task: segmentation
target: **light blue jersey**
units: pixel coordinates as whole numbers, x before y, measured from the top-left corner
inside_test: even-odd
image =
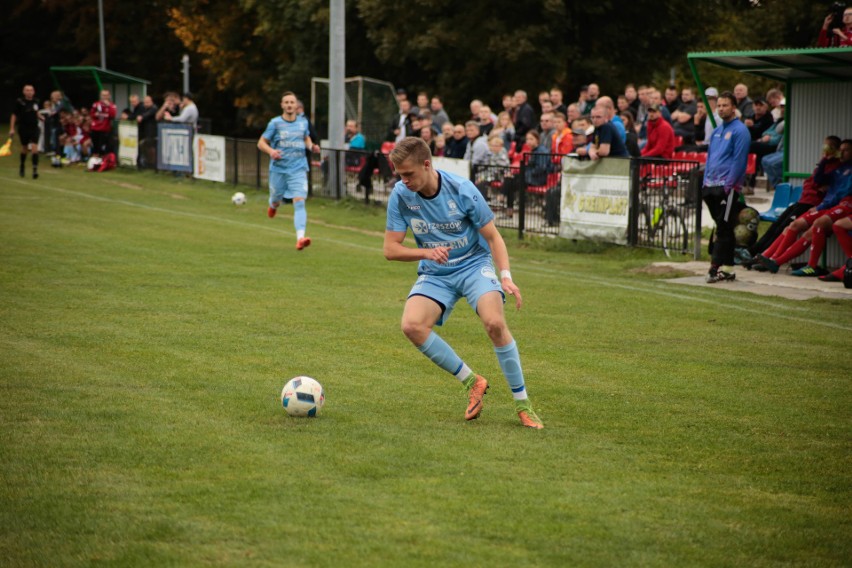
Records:
[[[274,172],[288,174],[308,171],[309,167],[306,155],[305,138],[309,136],[309,128],[307,120],[302,116],[297,116],[295,120],[291,122],[286,120],[280,115],[271,120],[262,135],[273,149],[281,152],[282,156],[277,160],[270,160],[270,172]]]
[[[410,227],[419,248],[434,248],[445,246],[450,248],[449,261],[442,265],[430,260],[419,261],[418,274],[437,275],[449,275],[470,265],[479,264],[484,260],[490,261],[490,250],[485,240],[481,237],[479,230],[493,220],[494,216],[478,189],[468,179],[442,171],[438,171],[439,181],[437,194],[429,199],[409,190],[400,180],[395,186],[388,201],[386,230],[396,232],[406,232]]]

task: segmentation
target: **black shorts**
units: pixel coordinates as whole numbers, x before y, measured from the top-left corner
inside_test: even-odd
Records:
[[[110,132],[92,131],[90,133],[93,146],[93,153],[100,154],[105,154],[110,152]]]
[[[27,146],[31,144],[38,144],[40,136],[40,130],[37,128],[19,128],[18,133],[22,146]]]

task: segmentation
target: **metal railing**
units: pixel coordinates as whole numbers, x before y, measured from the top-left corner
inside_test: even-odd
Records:
[[[701,235],[701,185],[704,171],[698,161],[633,158],[631,162],[631,211],[628,229],[628,243],[635,246],[663,249],[667,255],[678,254],[692,254],[695,259],[700,257]]]

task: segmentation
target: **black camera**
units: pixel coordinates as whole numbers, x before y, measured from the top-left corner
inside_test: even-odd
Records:
[[[846,8],[845,4],[841,2],[834,2],[829,9],[829,13],[832,17],[829,29],[842,28],[843,26],[843,14]]]

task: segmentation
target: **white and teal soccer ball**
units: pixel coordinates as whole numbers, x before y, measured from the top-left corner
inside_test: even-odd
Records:
[[[237,192],[232,196],[231,200],[234,205],[240,206],[245,204],[247,200],[246,195],[242,192]]]
[[[297,376],[288,381],[282,391],[281,398],[283,406],[288,415],[295,417],[315,417],[320,413],[325,401],[323,386],[313,378],[305,376]]]

